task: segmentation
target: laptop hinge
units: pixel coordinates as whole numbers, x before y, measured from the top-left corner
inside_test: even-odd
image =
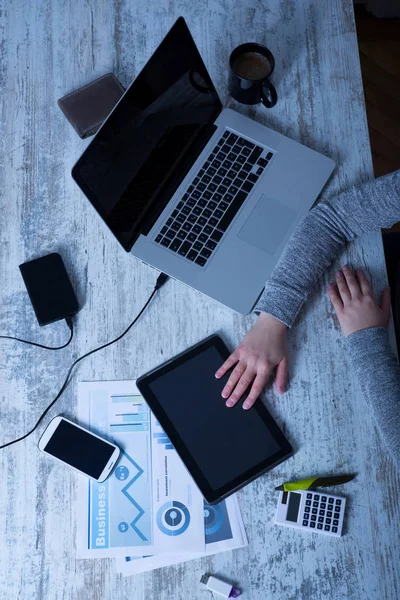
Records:
[[[129,249],[130,251],[140,234],[147,236],[150,231],[175,192],[217,129],[216,124],[199,125],[199,129],[187,150],[176,165],[168,178],[149,206],[141,219],[139,219],[133,232],[133,237]]]

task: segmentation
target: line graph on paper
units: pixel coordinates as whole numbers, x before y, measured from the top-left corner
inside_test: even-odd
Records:
[[[112,437],[123,451],[119,462],[112,476],[114,480],[111,488],[113,508],[113,512],[117,517],[113,523],[112,532],[114,539],[114,544],[123,545],[131,544],[142,545],[152,543],[152,504],[150,480],[151,476],[151,451],[150,410],[140,395],[132,394],[111,394],[109,405],[109,431]]]

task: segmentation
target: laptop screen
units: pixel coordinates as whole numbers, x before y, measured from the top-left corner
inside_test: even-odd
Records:
[[[216,91],[185,22],[183,18],[179,18],[134,82],[130,86],[72,170],[73,177],[122,245],[128,252],[141,232],[147,234],[214,131],[213,122],[222,108]]]

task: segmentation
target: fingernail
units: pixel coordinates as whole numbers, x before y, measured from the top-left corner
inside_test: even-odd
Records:
[[[335,276],[337,277],[335,278],[340,278],[341,274],[340,270],[339,272],[337,272]]]
[[[229,400],[226,402],[226,406],[228,407],[232,407],[234,404],[235,403],[231,400]]]
[[[215,373],[215,377],[218,378],[220,377],[218,373]]]
[[[223,398],[227,398],[229,395],[229,393],[224,390],[222,393],[222,396]]]
[[[250,408],[250,404],[246,402],[243,404],[243,409],[246,410],[248,410]]]

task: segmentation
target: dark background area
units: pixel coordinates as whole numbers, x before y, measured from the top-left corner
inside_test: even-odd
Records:
[[[400,19],[387,19],[377,18],[367,12],[362,5],[355,5],[355,13],[361,66],[372,154],[375,176],[379,177],[400,168]]]
[[[375,177],[383,176],[400,168],[400,18],[378,18],[367,11],[362,4],[355,4],[355,16],[368,124],[374,171]],[[400,222],[388,230],[382,230],[386,264],[391,291],[392,307],[399,355],[400,357]]]

